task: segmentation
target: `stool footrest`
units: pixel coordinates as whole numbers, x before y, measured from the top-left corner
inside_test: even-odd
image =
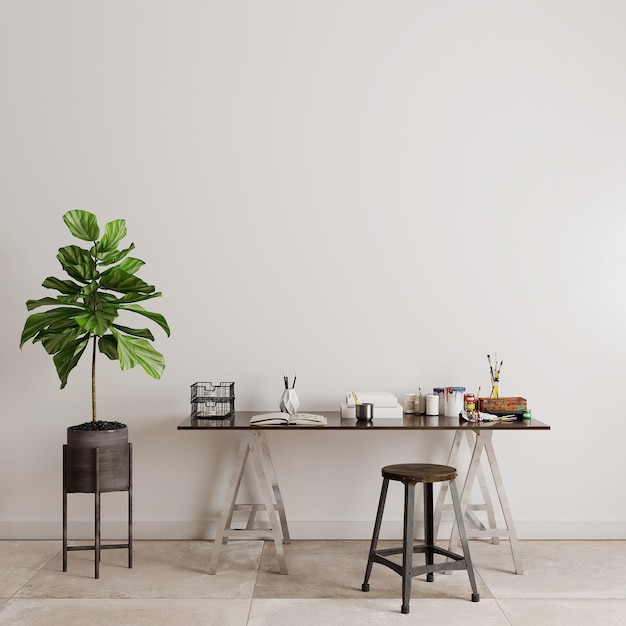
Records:
[[[437,554],[452,559],[459,560],[464,558],[463,556],[438,546],[431,546],[423,544],[417,544],[413,546],[412,550],[414,554],[429,552],[433,554]],[[374,551],[372,554],[387,556],[404,553],[404,549],[401,545],[397,547],[389,548]]]
[[[101,550],[110,549],[127,549],[131,546],[128,542],[123,544],[113,544],[101,545],[100,548]],[[95,550],[95,545],[87,545],[85,546],[67,546],[66,551],[82,551]]]
[[[411,563],[408,569],[408,573],[411,577],[425,573],[430,573],[438,571],[443,571],[459,569],[467,569],[467,562],[463,556],[437,546],[430,546],[421,544],[413,546],[412,550],[413,554],[426,554],[443,556],[452,560],[441,563],[437,563],[415,566]],[[403,573],[403,565],[395,562],[385,557],[398,554],[402,554],[405,550],[401,547],[389,548],[373,552],[370,557],[371,561],[384,565],[399,574]]]

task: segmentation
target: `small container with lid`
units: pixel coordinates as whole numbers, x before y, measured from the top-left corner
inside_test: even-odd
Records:
[[[433,388],[433,394],[438,395],[439,403],[438,414],[443,415],[445,406],[445,394],[446,388]]]
[[[403,411],[406,414],[412,414],[417,412],[416,402],[418,402],[416,394],[406,393],[404,394]]]
[[[426,401],[425,412],[427,416],[432,416],[439,415],[439,395],[432,393],[434,394],[427,394],[425,397]]]

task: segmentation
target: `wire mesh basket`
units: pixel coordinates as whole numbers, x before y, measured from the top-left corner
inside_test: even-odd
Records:
[[[210,382],[198,382],[191,385],[191,418],[217,418],[224,419],[234,415],[234,403],[235,399],[234,390],[234,382],[221,382],[215,385]]]

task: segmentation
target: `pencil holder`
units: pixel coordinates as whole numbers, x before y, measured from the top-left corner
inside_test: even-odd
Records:
[[[281,412],[285,412],[291,415],[297,413],[300,403],[297,394],[293,388],[283,390],[280,402],[280,408]]]

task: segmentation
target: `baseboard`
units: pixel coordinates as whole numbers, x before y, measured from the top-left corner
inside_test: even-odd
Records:
[[[518,538],[522,540],[626,540],[626,521],[521,521],[516,524]],[[347,540],[370,539],[374,521],[296,521],[289,521],[290,536],[294,539]],[[214,537],[216,521],[137,521],[133,525],[134,539],[191,540],[209,540]],[[61,520],[45,522],[0,522],[0,540],[60,540],[62,536]],[[127,525],[125,521],[102,521],[102,539],[120,539],[126,535]],[[94,533],[93,522],[70,522],[67,535],[74,540],[91,539]],[[390,521],[383,524],[380,538],[399,538],[402,532],[402,521]],[[439,537],[449,536],[451,528],[450,522],[442,522]]]

